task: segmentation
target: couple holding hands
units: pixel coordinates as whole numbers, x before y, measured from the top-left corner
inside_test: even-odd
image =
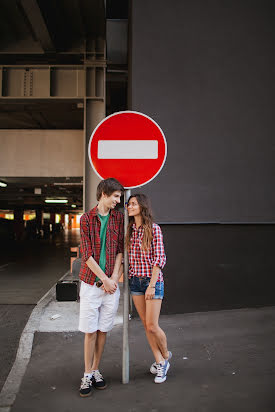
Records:
[[[99,370],[99,365],[104,348],[107,332],[112,329],[119,302],[120,292],[117,284],[122,273],[122,260],[124,249],[124,233],[123,214],[115,209],[124,190],[123,186],[114,178],[109,178],[100,182],[97,188],[97,205],[82,216],[80,221],[82,261],[79,276],[81,281],[80,292],[80,307],[79,330],[85,333],[84,344],[84,357],[85,369],[79,392],[82,397],[89,396],[94,388],[103,390],[107,387],[106,382]],[[162,270],[166,262],[162,233],[160,228],[152,219],[152,214],[148,199],[145,194],[134,194],[128,200],[127,207],[129,218],[129,223],[125,240],[129,255],[129,287],[135,306],[144,326],[147,338],[155,359],[150,368],[150,372],[155,375],[154,382],[161,383],[165,381],[168,370],[170,366],[169,361],[172,355],[167,348],[167,340],[164,331],[160,328],[158,323],[164,291],[164,284]]]

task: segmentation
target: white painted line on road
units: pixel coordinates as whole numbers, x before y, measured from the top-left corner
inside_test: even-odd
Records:
[[[98,159],[158,159],[158,140],[98,140]]]
[[[55,293],[55,284],[44,296],[42,301],[41,299],[33,310],[25,327],[21,335],[15,361],[5,382],[0,394],[0,412],[10,412],[11,408],[15,401],[17,393],[19,392],[20,386],[30,360],[31,356],[34,334],[39,328],[40,320],[45,308],[51,301]],[[68,271],[60,280],[64,279],[70,272]]]

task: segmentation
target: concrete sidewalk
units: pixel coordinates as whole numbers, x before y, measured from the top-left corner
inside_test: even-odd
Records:
[[[80,398],[78,390],[83,371],[83,334],[77,331],[77,323],[78,303],[56,302],[53,293],[47,297],[47,302],[41,312],[34,336],[30,361],[15,400],[10,405],[4,405],[5,397],[1,394],[1,411],[23,412],[64,411],[86,411],[88,407],[95,411],[150,412],[174,411],[197,412],[228,412],[235,411],[275,412],[274,384],[275,380],[275,307],[165,316],[161,316],[160,322],[168,337],[169,348],[173,353],[167,381],[160,385],[154,384],[149,368],[153,360],[152,355],[147,343],[141,322],[137,318],[130,320],[130,383],[126,385],[121,384],[122,332],[121,316],[119,312],[114,330],[109,333],[101,366],[101,370],[109,385],[105,391],[94,391],[91,397]],[[50,320],[52,314],[61,314],[60,319]],[[49,331],[49,327],[56,327],[59,332]],[[8,400],[7,392],[4,394]]]

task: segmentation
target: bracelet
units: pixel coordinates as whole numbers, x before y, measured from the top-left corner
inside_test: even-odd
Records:
[[[155,288],[155,286],[153,286],[149,285],[150,288]]]

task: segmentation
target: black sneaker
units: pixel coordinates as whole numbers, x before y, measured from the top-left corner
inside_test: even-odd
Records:
[[[86,376],[85,376],[81,379],[81,383],[79,391],[81,397],[86,397],[91,395],[92,391],[92,387],[93,383],[92,378],[90,378]]]
[[[92,379],[93,385],[96,389],[100,389],[101,390],[106,388],[107,386],[107,385],[104,379],[99,370],[95,370],[93,373],[93,375]]]

